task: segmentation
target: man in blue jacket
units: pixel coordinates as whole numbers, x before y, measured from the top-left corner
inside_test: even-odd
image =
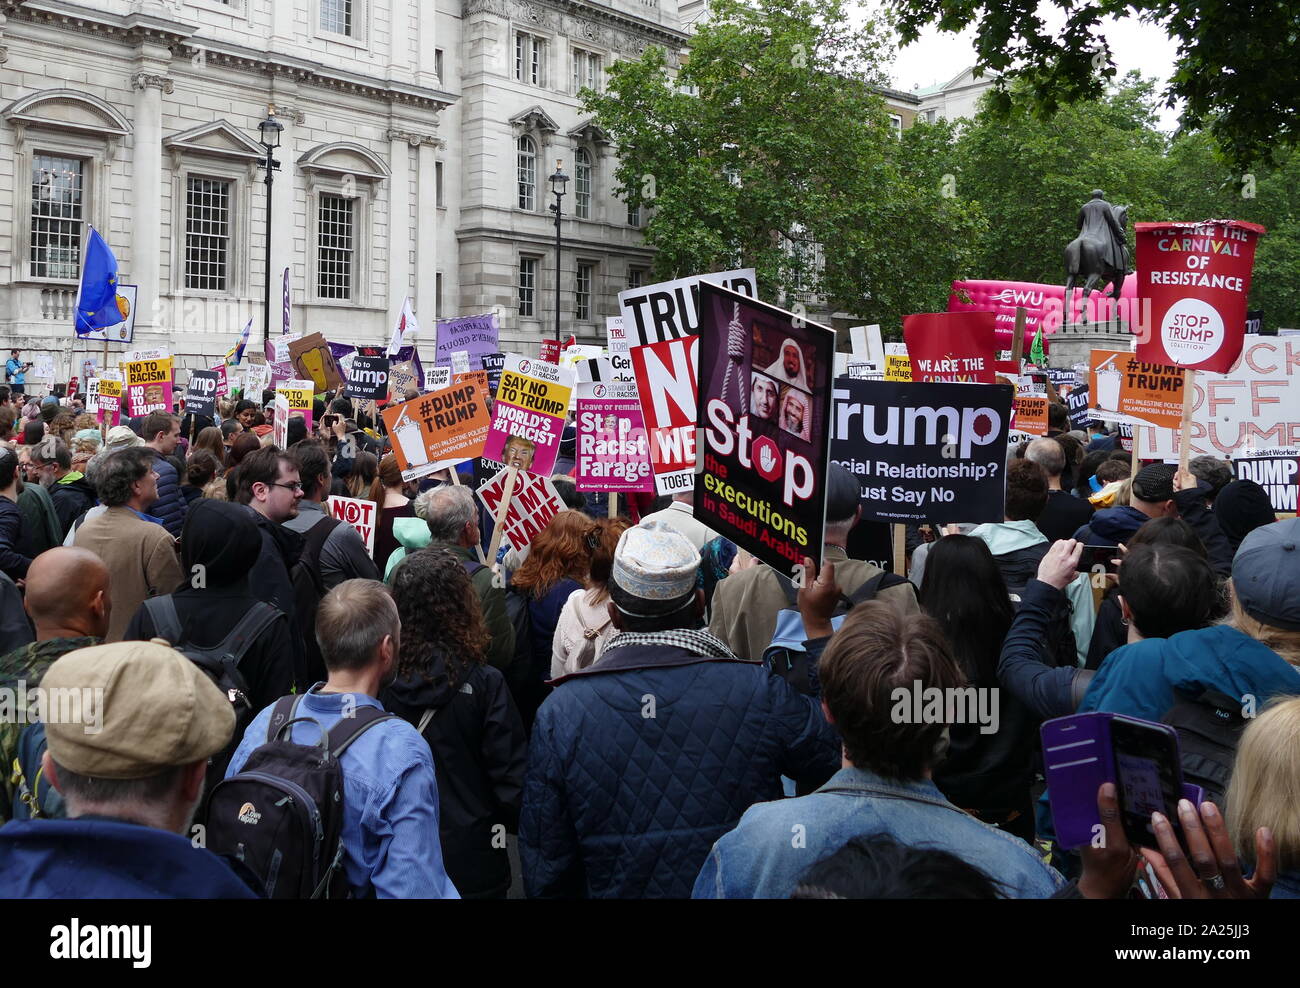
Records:
[[[733,826],[750,804],[782,797],[782,774],[815,787],[829,778],[839,764],[838,742],[814,697],[803,696],[755,662],[741,661],[702,627],[703,595],[695,586],[700,554],[682,534],[652,521],[624,532],[616,549],[609,586],[611,619],[616,630],[597,664],[560,680],[538,711],[531,740],[520,822],[520,850],[526,893],[531,897],[686,898],[712,843]]]
[[[193,662],[160,642],[123,642],[77,649],[54,661],[40,683],[47,746],[41,772],[63,796],[68,818],[15,821],[0,829],[0,896],[22,898],[256,898],[254,893],[223,859],[191,843],[190,824],[201,799],[208,758],[225,747],[233,732],[236,720],[229,700]]]
[[[156,455],[155,471],[158,475],[158,500],[146,509],[147,513],[161,520],[167,531],[174,537],[179,537],[183,528],[187,503],[180,490],[180,482],[176,467],[171,459],[177,447],[180,435],[179,419],[175,416],[159,410],[151,413],[143,420],[142,431],[146,445],[153,449]]]

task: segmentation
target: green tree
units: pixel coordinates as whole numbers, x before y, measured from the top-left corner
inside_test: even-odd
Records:
[[[1162,26],[1180,46],[1164,99],[1169,107],[1184,102],[1183,125],[1189,129],[1210,129],[1229,158],[1239,165],[1270,159],[1276,151],[1294,146],[1300,133],[1300,74],[1293,70],[1294,51],[1300,42],[1300,2],[1245,3],[1183,0],[1052,0],[1065,20],[1058,34],[1046,30],[1039,3],[1022,0],[902,0],[893,10],[904,43],[916,41],[922,29],[932,24],[952,33],[976,24],[977,67],[1026,84],[1019,93],[1038,114],[1048,117],[1065,104],[1099,99],[1116,73],[1102,20],[1135,16]],[[1005,115],[1014,102],[1012,89],[1000,89],[991,109]]]
[[[644,234],[656,251],[655,274],[665,278],[743,265],[756,268],[762,297],[793,302],[822,296],[830,308],[896,327],[904,313],[944,306],[949,280],[962,274],[983,227],[977,210],[963,198],[947,196],[936,178],[909,160],[908,145],[893,136],[878,87],[887,36],[874,24],[854,30],[839,3],[715,0],[676,78],[669,78],[664,51],[651,47],[640,60],[615,63],[605,93],[585,92],[585,108],[618,145],[617,192],[633,205],[653,207]]]

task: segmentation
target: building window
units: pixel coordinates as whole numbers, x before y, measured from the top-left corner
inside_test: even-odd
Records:
[[[629,226],[638,227],[641,225],[641,211],[639,206],[635,206],[629,203],[627,207],[627,222]]]
[[[525,135],[519,138],[517,145],[517,164],[518,208],[525,210],[535,210],[536,172],[536,162],[537,156],[535,143],[531,137]]]
[[[186,289],[227,291],[230,258],[232,182],[191,176],[187,178],[186,197],[185,257],[184,281]]]
[[[537,268],[538,261],[533,258],[521,258],[519,269],[518,296],[519,317],[534,317]]]
[[[573,63],[572,91],[575,95],[583,88],[589,88],[599,91],[601,87],[602,75],[602,58],[597,54],[579,49],[574,49],[572,55]]]
[[[435,164],[435,199],[437,207],[445,207],[443,179],[444,175],[443,162],[437,161]]]
[[[539,86],[545,85],[545,40],[519,31],[515,38],[515,77],[517,81]]]
[[[353,36],[353,0],[321,0],[321,11],[320,23],[322,31],[349,36]]]
[[[937,111],[933,109],[926,111],[925,117],[928,124],[934,124],[936,121]]]
[[[594,265],[590,264],[578,263],[577,268],[575,297],[576,303],[576,320],[581,321],[591,320],[591,309],[592,287],[594,279]]]
[[[592,187],[592,167],[590,154],[584,148],[578,148],[575,153],[575,212],[577,217],[586,219],[591,217]]]
[[[901,116],[896,114],[889,114],[889,123],[891,128],[895,133],[896,135],[901,136],[903,127]]]
[[[631,290],[643,287],[645,273],[643,269],[635,268],[630,268],[628,274],[627,289]]]
[[[318,297],[325,299],[350,299],[352,295],[354,245],[354,199],[330,194],[322,194],[319,201],[318,222]]]
[[[435,310],[435,320],[441,319],[443,310],[443,272],[437,272],[435,276],[435,298],[434,302]]]
[[[440,81],[443,81],[444,61],[444,50],[440,48],[435,48],[434,53],[434,72]]]
[[[33,156],[30,255],[30,277],[74,280],[79,277],[83,226],[83,162],[73,158],[37,154]]]

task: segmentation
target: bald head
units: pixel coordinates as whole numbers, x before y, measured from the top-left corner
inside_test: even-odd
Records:
[[[110,610],[108,569],[96,554],[83,548],[57,547],[36,556],[28,570],[24,605],[36,628],[37,641],[85,636],[103,637],[107,632]]]
[[[1065,468],[1065,456],[1063,447],[1053,438],[1040,438],[1032,441],[1026,449],[1024,458],[1041,466],[1049,478],[1059,478]]]

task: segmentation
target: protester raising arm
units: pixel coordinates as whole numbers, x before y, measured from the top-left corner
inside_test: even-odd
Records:
[[[1055,542],[1039,564],[1037,577],[1026,584],[1016,616],[1004,642],[997,671],[1001,685],[1043,719],[1072,714],[1085,691],[1092,673],[1073,666],[1051,667],[1043,662],[1042,644],[1046,641],[1049,622],[1062,593],[1078,576],[1077,567],[1084,545],[1072,539]]]

